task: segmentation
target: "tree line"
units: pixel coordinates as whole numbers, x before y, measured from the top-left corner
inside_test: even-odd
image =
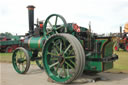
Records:
[[[0,33],[0,36],[5,37],[12,37],[13,35],[11,33],[7,32],[3,33]]]

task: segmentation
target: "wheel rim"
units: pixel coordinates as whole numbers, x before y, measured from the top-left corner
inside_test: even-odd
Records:
[[[13,66],[16,71],[17,72],[21,74],[26,72],[27,71],[29,66],[28,65],[28,60],[26,56],[27,56],[25,52],[21,49],[16,49],[13,54],[12,59]]]
[[[76,61],[76,57],[74,56],[76,56],[73,48],[71,44],[66,39],[59,37],[57,37],[49,41],[45,48],[43,54],[44,58],[43,56],[43,61],[45,69],[47,73],[51,78],[57,82],[64,82],[68,80],[74,76],[75,72]]]
[[[41,59],[40,60],[36,60],[36,64],[40,67],[39,68],[43,69],[43,64],[42,60],[42,52],[38,52],[38,57],[40,57]]]
[[[46,20],[43,27],[44,36],[49,35],[51,35],[57,33],[63,32],[67,32],[67,25],[66,21],[63,16],[57,14],[53,14],[49,16]],[[64,28],[61,30],[59,29]]]

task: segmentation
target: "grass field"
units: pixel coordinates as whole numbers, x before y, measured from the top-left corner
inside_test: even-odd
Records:
[[[119,58],[118,61],[115,62],[115,70],[116,68],[121,69],[127,69],[128,71],[128,52],[120,51],[119,52],[115,52],[118,56],[119,54]]]
[[[11,63],[12,61],[12,53],[0,53],[0,62],[4,62]],[[35,64],[35,62],[31,62],[31,64]]]
[[[119,57],[119,59],[118,60],[114,62],[114,68],[108,71],[115,72],[123,72],[128,73],[128,52],[121,50],[117,52],[113,52],[116,53]],[[11,58],[12,54],[13,53],[0,53],[0,62],[7,62],[11,63],[12,57]]]
[[[12,53],[0,53],[0,62],[7,62],[11,63],[12,59]]]
[[[119,57],[119,59],[118,60],[114,62],[114,68],[109,71],[114,72],[121,72],[128,73],[128,52],[121,50],[117,52],[113,52],[116,53]]]

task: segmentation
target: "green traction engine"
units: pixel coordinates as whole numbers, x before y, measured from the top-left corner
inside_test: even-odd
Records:
[[[38,66],[42,69],[44,69],[48,76],[54,81],[58,83],[70,83],[74,80],[81,76],[83,72],[86,72],[86,74],[93,73],[97,73],[105,71],[112,68],[113,66],[113,61],[117,60],[118,58],[117,54],[113,54],[113,42],[111,38],[112,37],[99,37],[93,33],[90,32],[90,30],[84,27],[79,26],[75,23],[67,23],[63,16],[57,14],[53,14],[47,17],[45,21],[41,21],[37,20],[37,24],[34,24],[34,9],[35,7],[31,5],[31,6],[26,7],[28,8],[29,18],[29,31],[25,36],[24,43],[23,41],[23,46],[18,48],[13,52],[12,59],[13,66],[16,71],[17,72],[21,74],[25,74],[28,70],[30,66],[30,61],[35,61]]]

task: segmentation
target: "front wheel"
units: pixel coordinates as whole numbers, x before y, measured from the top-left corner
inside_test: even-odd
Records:
[[[30,60],[29,55],[26,49],[22,48],[23,47],[18,47],[13,53],[12,58],[12,62],[13,66],[16,71],[17,72],[21,74],[25,74],[28,70],[30,66]]]
[[[43,50],[43,62],[45,70],[48,76],[54,81],[58,83],[70,83],[74,80],[78,78],[83,72],[85,64],[85,54],[83,48],[78,40],[79,39],[77,39],[73,36],[69,34],[56,34],[52,36],[51,36],[46,43]]]

